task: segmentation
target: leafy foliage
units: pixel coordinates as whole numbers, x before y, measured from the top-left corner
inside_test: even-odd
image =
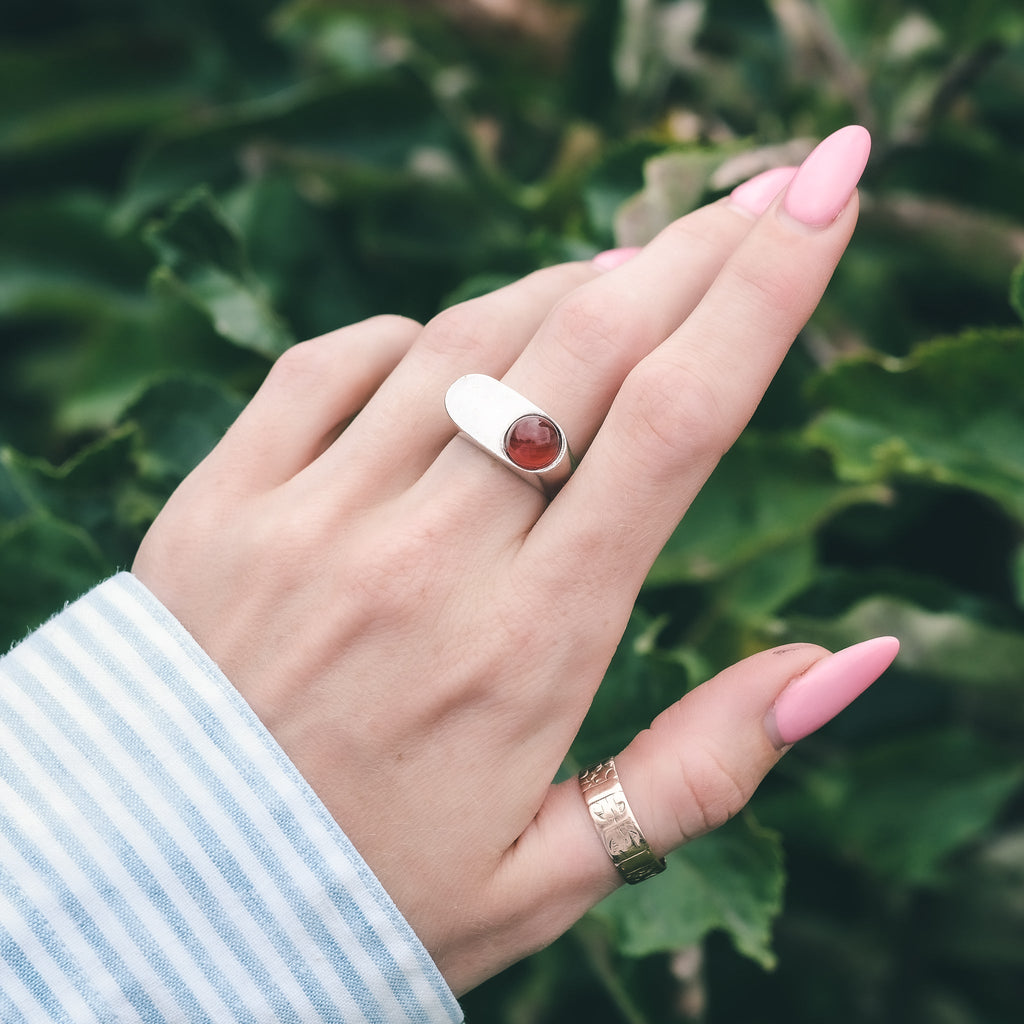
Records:
[[[142,531],[180,478],[210,449],[280,351],[293,341],[384,310],[422,318],[542,264],[648,238],[664,224],[766,166],[801,158],[816,138],[852,119],[869,125],[876,139],[857,236],[824,301],[753,420],[665,550],[572,756],[579,762],[619,746],[686,688],[754,649],[793,638],[838,645],[890,631],[904,640],[898,667],[857,705],[785,758],[742,819],[680,852],[664,877],[610,900],[562,941],[466,998],[472,1021],[834,1021],[840,1024],[993,1024],[1017,1019],[1024,990],[1024,777],[1024,263],[1024,13],[1006,2],[803,0],[534,0],[517,4],[356,0],[116,0],[7,3],[0,72],[0,633],[7,644],[107,573],[129,564]]]
[[[600,905],[593,914],[612,923],[618,948],[627,956],[641,956],[684,949],[699,943],[705,934],[718,927],[729,931],[739,951],[770,969],[776,963],[771,948],[771,925],[782,904],[782,855],[776,836],[743,817],[704,837],[704,841],[691,843],[673,857],[672,873],[661,876],[655,884],[635,890],[620,889]]]

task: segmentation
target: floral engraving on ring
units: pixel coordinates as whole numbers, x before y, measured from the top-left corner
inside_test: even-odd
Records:
[[[614,855],[619,855],[644,846],[644,841],[636,823],[632,818],[623,799],[613,794],[593,802],[590,806],[593,816],[600,824],[602,834],[609,851]]]

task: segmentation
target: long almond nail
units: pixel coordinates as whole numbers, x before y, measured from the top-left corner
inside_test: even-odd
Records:
[[[604,251],[594,256],[592,261],[595,266],[603,270],[611,270],[629,261],[641,252],[641,247],[623,247]]]
[[[892,663],[899,651],[899,641],[893,637],[880,637],[852,646],[823,658],[789,684],[776,700],[765,721],[765,728],[774,745],[780,749],[804,738],[823,726],[862,694]]]
[[[820,143],[801,165],[787,190],[783,206],[789,215],[803,224],[815,227],[825,227],[836,219],[849,201],[863,173],[870,152],[871,142],[869,133],[862,127],[854,125],[839,130]]]
[[[751,178],[735,188],[728,197],[729,204],[757,218],[765,212],[782,190],[790,183],[797,171],[796,167],[780,167],[765,171]]]

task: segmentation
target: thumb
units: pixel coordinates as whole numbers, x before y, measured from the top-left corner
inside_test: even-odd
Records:
[[[618,776],[633,813],[655,855],[661,858],[681,844],[724,823],[744,806],[787,747],[826,723],[871,685],[893,661],[900,645],[894,637],[881,637],[832,654],[814,645],[791,645],[757,654],[728,668],[669,707],[616,758]],[[542,921],[552,930],[545,938],[534,935],[535,949],[553,939],[623,881],[596,830],[576,779],[553,785],[539,813],[508,855],[505,879],[525,904],[520,910],[535,927]]]
[[[795,645],[764,652],[730,667],[668,708],[616,758],[622,786],[653,850],[661,856],[693,838],[719,827],[744,807],[764,777],[789,746],[824,725],[867,689],[894,660],[900,645],[894,637],[878,637],[832,655],[813,645]]]

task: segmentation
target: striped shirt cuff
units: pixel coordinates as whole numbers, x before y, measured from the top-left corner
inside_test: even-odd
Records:
[[[0,660],[0,1020],[7,1022],[274,1022],[456,1022],[462,1019],[457,1003],[424,948],[328,812],[234,688],[180,625],[133,576],[123,573],[105,582],[60,614]]]

